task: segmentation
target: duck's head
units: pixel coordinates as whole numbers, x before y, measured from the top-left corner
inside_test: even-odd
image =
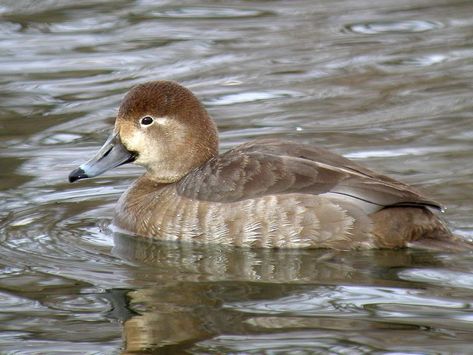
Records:
[[[92,159],[83,164],[69,175],[70,182],[99,175],[110,169],[130,162],[134,162],[145,167],[149,178],[158,182],[169,183],[177,181],[194,168],[199,166],[217,154],[218,150],[218,140],[217,129],[200,102],[189,90],[174,82],[168,81],[153,81],[136,86],[126,95],[119,109],[113,132],[99,151]]]

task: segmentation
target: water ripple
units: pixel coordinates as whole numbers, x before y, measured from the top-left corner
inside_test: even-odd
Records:
[[[367,315],[376,308],[381,309],[385,306],[396,305],[395,309],[400,313],[400,309],[408,310],[407,306],[413,306],[410,309],[411,315],[416,313],[416,306],[429,307],[450,312],[454,310],[463,310],[469,307],[465,300],[455,301],[448,299],[425,297],[422,290],[394,288],[379,288],[356,286],[340,286],[338,287],[320,287],[316,290],[302,292],[276,300],[266,300],[254,302],[236,303],[228,304],[224,306],[241,312],[256,313],[261,313],[274,315],[289,314],[295,316],[319,316],[328,315],[332,316],[349,314],[353,317],[358,317],[363,314]]]
[[[471,315],[471,256],[405,250],[337,253],[322,251],[249,250],[154,242],[113,234],[108,228],[118,196],[143,169],[128,166],[72,186],[67,181],[67,173],[94,153],[108,133],[124,93],[135,84],[152,79],[173,79],[189,87],[205,102],[220,127],[223,149],[253,138],[271,137],[290,138],[345,153],[371,167],[425,187],[430,185],[440,200],[450,206],[447,212],[454,229],[473,238],[471,211],[473,174],[471,169],[473,53],[471,46],[471,4],[467,1],[441,1],[421,7],[427,1],[364,1],[211,1],[204,4],[144,0],[130,1],[3,0],[0,5],[0,149],[0,347],[4,353],[52,353],[68,351],[79,353],[160,352],[159,343],[172,353],[183,353],[193,346],[196,353],[264,352],[337,353],[363,354],[372,352],[417,353],[471,353],[473,319]]]
[[[420,20],[407,20],[405,21],[393,21],[358,23],[347,25],[343,29],[347,31],[360,34],[378,34],[389,33],[398,34],[413,33],[424,32],[442,28],[445,26],[442,23],[434,21]]]
[[[473,275],[470,273],[446,270],[439,270],[426,268],[424,269],[414,269],[404,270],[398,274],[400,278],[407,280],[418,282],[428,283],[433,284],[441,284],[446,286],[458,288],[473,289]]]
[[[258,92],[256,91],[250,92],[246,92],[231,94],[223,95],[215,98],[211,100],[206,101],[206,104],[210,106],[219,106],[246,103],[274,99],[288,97],[293,97],[302,96],[302,94],[294,91],[273,90],[273,91]]]
[[[246,8],[208,7],[201,6],[199,7],[182,7],[170,8],[152,11],[146,15],[158,18],[190,19],[234,19],[251,18],[265,16],[270,14],[268,11]]]

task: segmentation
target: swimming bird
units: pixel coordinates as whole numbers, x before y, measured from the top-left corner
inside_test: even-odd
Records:
[[[122,195],[116,206],[113,225],[130,234],[163,240],[221,244],[246,247],[355,249],[394,248],[413,246],[460,249],[471,244],[452,234],[437,212],[442,207],[435,201],[428,198],[411,186],[371,170],[342,156],[321,148],[280,139],[259,139],[238,146],[222,154],[218,150],[218,132],[215,124],[197,97],[188,89],[173,81],[151,81],[136,86],[130,90],[121,103],[113,131],[103,146],[93,158],[69,174],[70,182],[99,175],[110,169],[132,162],[147,169]]]

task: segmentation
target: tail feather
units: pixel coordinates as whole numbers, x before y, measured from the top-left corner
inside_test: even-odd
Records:
[[[373,233],[377,246],[381,248],[392,248],[409,247],[435,250],[450,251],[466,251],[473,250],[473,242],[467,240],[459,236],[453,235],[445,223],[437,214],[425,207],[397,207],[393,206],[381,210],[371,215],[373,223]]]
[[[444,239],[424,238],[408,243],[407,247],[415,248],[426,249],[438,251],[453,251],[457,252],[468,251],[473,251],[473,242],[465,239],[460,236],[453,235]]]

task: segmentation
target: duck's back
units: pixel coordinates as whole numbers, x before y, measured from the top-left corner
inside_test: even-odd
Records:
[[[144,176],[136,181],[118,202],[115,224],[128,231],[139,235],[169,240],[184,240],[205,243],[213,243],[257,247],[298,247],[343,249],[385,247],[401,247],[421,239],[430,238],[447,238],[452,234],[429,208],[440,208],[436,202],[428,199],[411,187],[388,177],[371,171],[341,156],[325,150],[292,142],[267,139],[256,141],[242,145],[210,160],[174,184],[158,184]]]

